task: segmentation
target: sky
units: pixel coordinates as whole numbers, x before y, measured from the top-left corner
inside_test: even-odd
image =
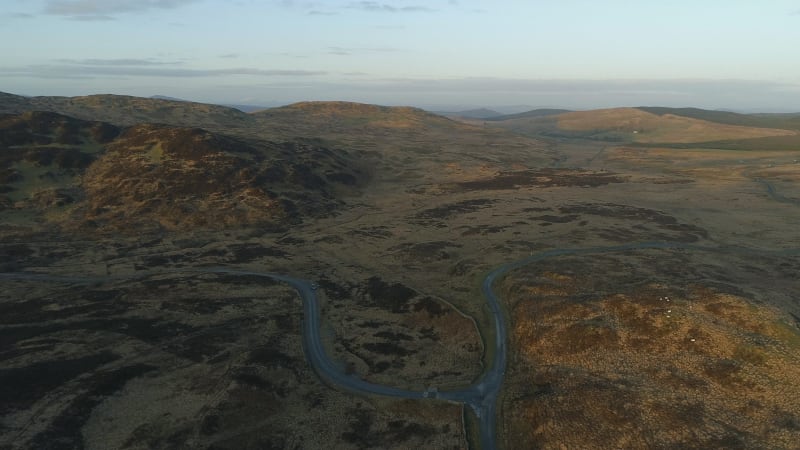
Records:
[[[271,106],[309,100],[341,100],[392,105],[409,105],[444,111],[484,107],[509,111],[546,107],[581,109],[624,106],[685,106],[742,111],[800,111],[800,0],[496,0],[316,1],[266,0],[0,0],[0,91],[21,95],[84,95],[106,93],[144,96],[163,95],[204,102]]]

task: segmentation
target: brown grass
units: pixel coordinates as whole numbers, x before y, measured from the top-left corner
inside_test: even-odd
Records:
[[[682,143],[759,138],[763,137],[797,135],[794,131],[769,128],[758,128],[723,124],[669,114],[657,115],[633,108],[608,109],[565,113],[558,116],[558,127],[564,130],[575,131],[607,130],[628,133],[631,141],[646,143]]]
[[[662,447],[701,448],[734,446],[790,448],[800,439],[800,428],[791,426],[793,415],[780,426],[774,426],[780,415],[790,411],[800,411],[800,388],[795,381],[800,375],[800,354],[796,350],[797,330],[782,325],[781,316],[773,310],[756,306],[744,298],[698,284],[685,290],[671,288],[669,284],[636,285],[630,273],[615,281],[618,290],[592,301],[575,301],[593,285],[587,280],[556,274],[544,267],[537,277],[529,273],[511,278],[514,326],[512,341],[518,354],[515,376],[509,383],[512,399],[506,405],[508,446],[547,448],[607,448]],[[525,374],[533,374],[534,379],[525,379]]]

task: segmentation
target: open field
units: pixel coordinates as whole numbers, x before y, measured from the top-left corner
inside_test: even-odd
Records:
[[[13,189],[0,213],[2,271],[120,277],[93,285],[2,280],[0,374],[4,388],[0,448],[26,448],[47,441],[96,448],[463,448],[475,440],[475,418],[453,403],[359,397],[323,384],[305,362],[301,341],[299,297],[288,287],[260,279],[179,273],[173,270],[220,266],[283,273],[316,281],[322,302],[324,345],[344,372],[372,382],[416,390],[462,388],[477,379],[492,358],[494,331],[479,284],[492,268],[547,250],[586,248],[655,241],[697,246],[707,250],[646,250],[608,254],[581,254],[548,259],[513,272],[497,286],[509,321],[510,362],[499,406],[499,447],[618,446],[708,447],[743,446],[789,448],[798,438],[796,393],[790,382],[797,372],[798,288],[800,169],[800,150],[679,148],[516,134],[489,126],[459,123],[416,110],[329,103],[298,105],[250,115],[239,127],[192,135],[220,145],[195,154],[160,144],[182,140],[133,141],[155,130],[152,125],[134,127],[93,159],[86,171],[66,180],[75,191],[73,204],[43,207],[34,201],[39,174],[58,167],[19,159],[5,147],[8,165],[23,175],[3,183]],[[232,223],[196,221],[216,203],[255,212],[237,193],[255,188],[298,205],[290,217],[244,215]],[[208,190],[196,189],[198,178],[175,178],[196,184],[172,185],[168,173],[186,174],[198,168],[209,175]],[[246,160],[261,174],[283,174],[280,178],[232,177]],[[105,182],[119,182],[119,196],[102,190]],[[94,197],[104,209],[88,209]],[[666,295],[677,307],[663,306]]]

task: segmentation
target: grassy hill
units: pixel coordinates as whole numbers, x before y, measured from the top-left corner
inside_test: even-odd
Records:
[[[236,109],[223,106],[158,98],[145,98],[110,94],[70,97],[43,96],[39,97],[24,97],[0,92],[0,113],[18,114],[28,111],[50,111],[85,120],[99,120],[121,126],[127,126],[142,123],[159,123],[177,126],[200,127],[215,130],[236,130],[250,125],[250,115]]]
[[[500,115],[488,118],[485,120],[494,121],[500,121],[530,118],[537,118],[556,115],[571,112],[570,110],[562,109],[537,109],[520,113],[505,115]]]
[[[258,132],[279,139],[303,140],[316,139],[329,146],[356,151],[362,161],[366,161],[375,173],[375,180],[391,179],[395,182],[404,179],[416,184],[425,179],[439,183],[446,168],[476,166],[491,164],[510,170],[513,162],[534,165],[546,164],[553,158],[541,141],[509,133],[505,130],[460,122],[416,108],[404,107],[390,107],[343,102],[305,102],[257,112],[251,115],[258,125]]]
[[[438,112],[436,113],[448,117],[456,117],[472,119],[490,120],[493,118],[502,116],[503,114],[493,110],[485,108],[474,109],[454,112]]]
[[[574,138],[616,142],[627,142],[651,144],[656,143],[693,143],[729,140],[741,140],[767,138],[777,136],[794,136],[798,134],[795,130],[737,125],[666,113],[658,114],[637,108],[616,108],[598,110],[570,112],[553,115],[520,117],[491,122],[495,126],[501,127],[519,133],[560,138]]]
[[[277,143],[266,141],[245,141],[196,128],[143,124],[122,129],[106,123],[86,121],[48,112],[28,112],[20,115],[3,115],[0,119],[0,207],[7,225],[26,217],[36,222],[71,228],[100,228],[138,230],[145,228],[180,229],[254,225],[282,228],[311,215],[323,215],[334,209],[339,202],[336,198],[338,191],[352,189],[361,182],[362,176],[349,161],[345,153],[298,143]]]
[[[775,113],[743,114],[732,112],[707,110],[695,108],[676,108],[654,107],[638,107],[637,109],[650,113],[660,115],[672,115],[686,117],[724,124],[743,126],[767,128],[774,128],[792,130],[800,130],[800,113],[781,114]]]

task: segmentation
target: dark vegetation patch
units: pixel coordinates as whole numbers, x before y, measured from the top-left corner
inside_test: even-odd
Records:
[[[537,170],[506,172],[501,172],[491,178],[458,183],[454,184],[456,188],[464,191],[481,190],[498,190],[515,189],[529,187],[595,187],[607,185],[613,183],[622,183],[628,180],[610,172],[597,172],[581,170],[561,169],[541,169]]]
[[[441,303],[432,298],[428,297],[424,297],[419,300],[414,304],[413,309],[416,312],[424,311],[428,313],[432,317],[439,317],[446,314],[448,311]]]
[[[371,320],[369,321],[365,321],[359,324],[359,328],[363,328],[376,329],[384,327],[391,324],[388,322],[372,320]]]
[[[693,242],[701,238],[707,238],[709,234],[704,230],[696,226],[679,222],[676,218],[659,211],[627,205],[613,204],[578,204],[559,208],[562,213],[575,215],[581,214],[644,222],[657,224],[661,229],[682,233],[684,242]],[[618,236],[606,236],[618,240],[629,240],[634,233],[626,229],[617,229]]]
[[[417,352],[406,349],[394,342],[377,342],[375,343],[367,343],[363,344],[364,348],[374,353],[391,356],[408,356]]]
[[[286,245],[298,245],[303,244],[307,241],[305,239],[294,237],[288,236],[290,237],[285,237],[280,239],[277,241],[279,244]]]
[[[4,147],[59,144],[64,145],[79,145],[88,141],[94,141],[100,143],[107,143],[119,135],[120,129],[107,123],[86,121],[51,112],[34,111],[16,115],[0,114],[0,146]]]
[[[462,226],[457,229],[462,230],[461,236],[467,236],[482,235],[493,234],[501,232],[509,228],[508,226],[488,225],[480,225],[476,226]]]
[[[85,169],[95,160],[95,156],[90,154],[84,153],[77,149],[71,148],[44,147],[24,151],[23,160],[34,163],[39,166],[50,166],[55,164],[59,169]]]
[[[351,298],[350,287],[341,285],[335,282],[324,276],[318,279],[318,284],[325,292],[326,296],[332,299],[339,300],[345,300]]]
[[[60,207],[74,203],[83,197],[83,194],[79,188],[52,188],[50,189],[45,189],[35,192],[30,198],[30,203],[41,208]]]
[[[232,306],[236,306],[240,308],[249,308],[252,304],[261,300],[261,299],[248,296],[236,296],[223,299],[195,298],[174,298],[161,303],[160,309],[164,311],[170,311],[182,313],[199,314],[205,315],[218,313],[221,310]]]
[[[459,261],[452,266],[449,271],[450,274],[456,276],[462,276],[467,274],[476,268],[480,266],[480,262],[473,260],[465,259]]]
[[[704,369],[704,374],[706,375],[712,380],[723,386],[728,387],[735,385],[741,384],[743,381],[740,373],[742,368],[742,364],[739,361],[730,359],[720,359],[707,364]]]
[[[262,286],[274,286],[280,283],[279,282],[268,277],[252,274],[218,273],[213,274],[215,283],[237,285]]]
[[[277,342],[272,342],[270,344],[258,347],[250,352],[247,360],[248,364],[257,364],[267,368],[295,368],[295,362],[293,358],[277,348]]]
[[[335,235],[328,235],[320,238],[315,239],[313,243],[339,244],[343,244],[344,240],[341,236]]]
[[[168,352],[195,362],[203,362],[221,353],[228,348],[238,340],[240,336],[242,327],[242,320],[236,320],[217,325],[212,328],[207,328],[198,334],[182,339],[175,340],[162,347]]]
[[[355,186],[358,182],[358,178],[352,174],[348,173],[338,172],[331,173],[326,173],[325,178],[329,181],[346,185],[351,186]]]
[[[395,447],[399,444],[405,442],[414,437],[427,438],[433,436],[438,432],[436,427],[402,420],[393,420],[388,423],[386,429],[375,429],[375,418],[373,412],[362,409],[351,409],[347,416],[353,418],[349,424],[349,430],[342,433],[341,437],[344,441],[362,448],[382,448]]]
[[[372,303],[382,308],[387,309],[395,313],[405,312],[408,311],[410,300],[417,295],[416,291],[406,286],[399,283],[394,283],[390,284],[377,277],[371,277],[367,282],[365,288],[366,294],[372,299]]]
[[[235,262],[248,262],[265,257],[288,258],[290,255],[282,250],[274,247],[267,247],[256,244],[233,244],[228,247],[235,256]]]
[[[69,449],[84,448],[82,433],[82,428],[89,418],[94,408],[110,396],[124,387],[127,382],[144,374],[157,369],[155,366],[141,364],[120,368],[112,371],[96,373],[84,383],[84,389],[53,421],[46,430],[34,437],[33,448],[44,449]]]
[[[16,261],[20,262],[29,258],[36,253],[28,244],[18,243],[0,244],[0,261]]]
[[[101,318],[123,313],[129,309],[131,305],[129,302],[119,300],[122,291],[116,290],[99,290],[83,287],[69,289],[63,298],[54,297],[31,299],[25,301],[0,303],[0,324],[43,323],[58,320],[74,318],[81,315]],[[59,308],[51,308],[57,304]]]
[[[352,230],[347,233],[350,235],[361,236],[380,239],[384,239],[389,238],[393,236],[392,232],[388,230],[388,227],[382,226],[376,226],[374,227],[367,227],[355,230]]]
[[[116,360],[120,357],[110,352],[101,353],[72,359],[67,359],[38,362],[25,367],[6,369],[0,369],[0,412],[7,413],[11,411],[29,408],[48,392],[84,373],[90,372],[103,365]]]
[[[389,251],[397,251],[403,254],[408,258],[423,261],[433,261],[447,259],[451,258],[451,254],[445,250],[449,248],[458,248],[462,245],[447,241],[430,241],[432,242],[414,243],[407,243],[392,247]]]
[[[414,339],[413,337],[404,333],[387,331],[381,331],[372,335],[375,337],[393,341],[413,341]]]
[[[544,215],[542,216],[537,216],[528,218],[531,220],[541,221],[549,223],[569,223],[574,221],[580,218],[580,216],[576,215],[554,216],[556,215]]]
[[[257,367],[244,366],[237,369],[233,377],[240,385],[244,385],[256,389],[266,391],[277,397],[284,398],[291,392],[286,382],[279,379],[273,379],[260,373]]]
[[[126,335],[150,343],[157,343],[164,339],[186,334],[196,329],[189,325],[172,321],[163,321],[140,318],[126,317],[117,317],[109,319],[97,319],[53,322],[45,324],[34,324],[12,327],[0,328],[0,341],[8,345],[14,344],[24,340],[41,337],[48,334],[69,331],[112,332]]]
[[[449,219],[455,216],[479,211],[497,202],[491,199],[471,199],[449,204],[442,205],[437,207],[421,211],[414,216],[414,219],[423,221],[433,219]]]

